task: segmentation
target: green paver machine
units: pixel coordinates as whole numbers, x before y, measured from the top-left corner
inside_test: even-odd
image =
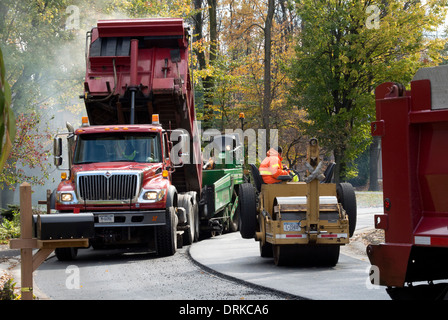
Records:
[[[238,230],[239,216],[239,198],[242,191],[240,187],[245,181],[243,170],[243,146],[237,134],[214,135],[210,144],[208,144],[204,150],[204,154],[212,156],[203,167],[202,176],[202,189],[201,200],[199,204],[200,210],[200,234],[205,237],[224,232],[233,232]]]

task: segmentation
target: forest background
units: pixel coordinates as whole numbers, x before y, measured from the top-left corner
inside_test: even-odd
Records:
[[[55,183],[57,172],[51,164],[52,135],[65,127],[65,120],[77,126],[85,110],[79,96],[83,91],[85,35],[100,19],[120,18],[181,17],[193,27],[193,52],[191,64],[194,70],[197,115],[206,125],[220,130],[240,128],[239,113],[245,113],[245,128],[279,129],[279,145],[283,147],[285,165],[302,170],[306,155],[306,143],[310,137],[317,137],[322,147],[323,160],[336,162],[335,181],[350,181],[357,187],[372,190],[379,190],[379,141],[370,136],[370,124],[375,118],[374,89],[384,81],[398,82],[408,86],[417,69],[447,63],[447,44],[444,27],[447,5],[447,0],[379,0],[375,1],[311,0],[61,0],[1,0],[0,5],[0,47],[3,54],[0,83],[0,190],[0,208],[11,201],[11,190],[24,181],[46,188]]]

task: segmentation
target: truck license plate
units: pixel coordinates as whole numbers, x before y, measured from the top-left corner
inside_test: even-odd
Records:
[[[300,231],[300,228],[299,223],[295,222],[284,222],[283,224],[283,228],[285,232],[298,231]]]
[[[114,215],[112,214],[108,214],[110,215],[99,215],[98,220],[99,223],[114,223]]]

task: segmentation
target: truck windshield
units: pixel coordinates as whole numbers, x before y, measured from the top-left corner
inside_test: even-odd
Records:
[[[116,133],[110,134],[83,134],[78,136],[73,163],[76,164],[102,162],[120,162],[118,161],[130,162],[153,163],[162,162],[162,156],[160,143],[160,139],[156,133]]]

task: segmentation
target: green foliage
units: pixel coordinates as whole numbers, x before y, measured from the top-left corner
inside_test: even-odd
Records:
[[[0,47],[0,173],[3,168],[11,150],[12,146],[12,141],[14,140],[16,132],[15,119],[14,115],[10,107],[11,99],[11,93],[9,85],[6,79],[6,73],[4,64],[3,55]]]
[[[0,276],[0,301],[5,300],[15,300],[18,296],[14,293],[14,289],[16,284],[10,276],[5,274],[5,275]]]
[[[49,160],[51,146],[51,133],[48,128],[41,128],[41,116],[35,112],[28,112],[30,113],[17,115],[17,132],[13,150],[11,150],[8,160],[0,174],[0,186],[7,185],[10,189],[14,189],[16,185],[25,181],[31,183],[38,185],[43,185],[48,178],[51,167]]]
[[[440,58],[441,41],[424,38],[425,32],[433,29],[441,23],[445,13],[446,1],[427,1],[426,5],[415,2],[397,0],[391,1],[372,1],[302,0],[296,2],[297,11],[302,20],[302,31],[297,38],[296,53],[291,65],[291,78],[294,79],[292,91],[293,102],[301,109],[307,111],[307,118],[301,124],[308,135],[318,137],[322,145],[332,150],[339,167],[337,171],[341,179],[349,178],[347,173],[351,170],[348,166],[370,144],[370,122],[375,118],[374,90],[377,85],[388,80],[407,84],[420,66],[438,63]],[[375,5],[378,10],[378,29],[368,24],[373,12],[368,10],[368,5]]]
[[[7,242],[7,240],[14,238],[19,238],[20,236],[20,213],[19,209],[16,207],[14,208],[10,208],[14,210],[12,210],[12,217],[10,218],[4,218],[1,223],[0,226],[0,243],[3,242]]]
[[[187,18],[192,12],[191,0],[172,0],[168,1],[150,0],[113,0],[108,4],[106,6],[106,13],[115,13],[118,11],[124,12],[131,17],[136,18],[161,17],[176,17]]]
[[[68,16],[65,11],[68,6],[76,3],[76,1],[60,0],[51,1],[35,0],[3,0],[0,5],[0,37],[5,57],[5,61],[8,72],[7,77],[11,86],[11,90],[14,94],[11,101],[11,106],[16,114],[38,108],[52,97],[61,95],[67,91],[69,84],[74,80],[65,78],[65,71],[69,66],[70,61],[62,61],[68,57],[61,52],[64,48],[64,44],[73,39],[76,34],[71,30],[65,30],[65,23]],[[59,89],[61,81],[65,84],[65,91],[53,91],[53,84]]]
[[[70,101],[75,95],[77,103],[84,73],[84,67],[75,67],[83,65],[76,62],[82,60],[82,55],[77,59],[72,59],[74,48],[69,46],[77,36],[76,30],[67,30],[65,24],[69,13],[66,11],[69,5],[76,5],[82,0],[57,0],[53,1],[33,0],[23,0],[17,1],[5,0],[0,2],[0,41],[4,56],[5,71],[2,58],[2,96],[6,95],[8,109],[1,107],[0,130],[0,139],[3,148],[0,159],[0,175],[1,189],[6,185],[13,189],[14,184],[26,180],[32,183],[42,183],[48,175],[47,161],[49,147],[45,145],[42,139],[49,139],[45,135],[42,123],[50,121],[56,112],[54,107],[59,104],[65,107],[70,106]],[[25,173],[24,168],[39,168],[42,173]],[[10,124],[7,131],[3,125],[6,120]],[[78,83],[79,89],[71,90]],[[6,78],[10,86],[5,82]]]

